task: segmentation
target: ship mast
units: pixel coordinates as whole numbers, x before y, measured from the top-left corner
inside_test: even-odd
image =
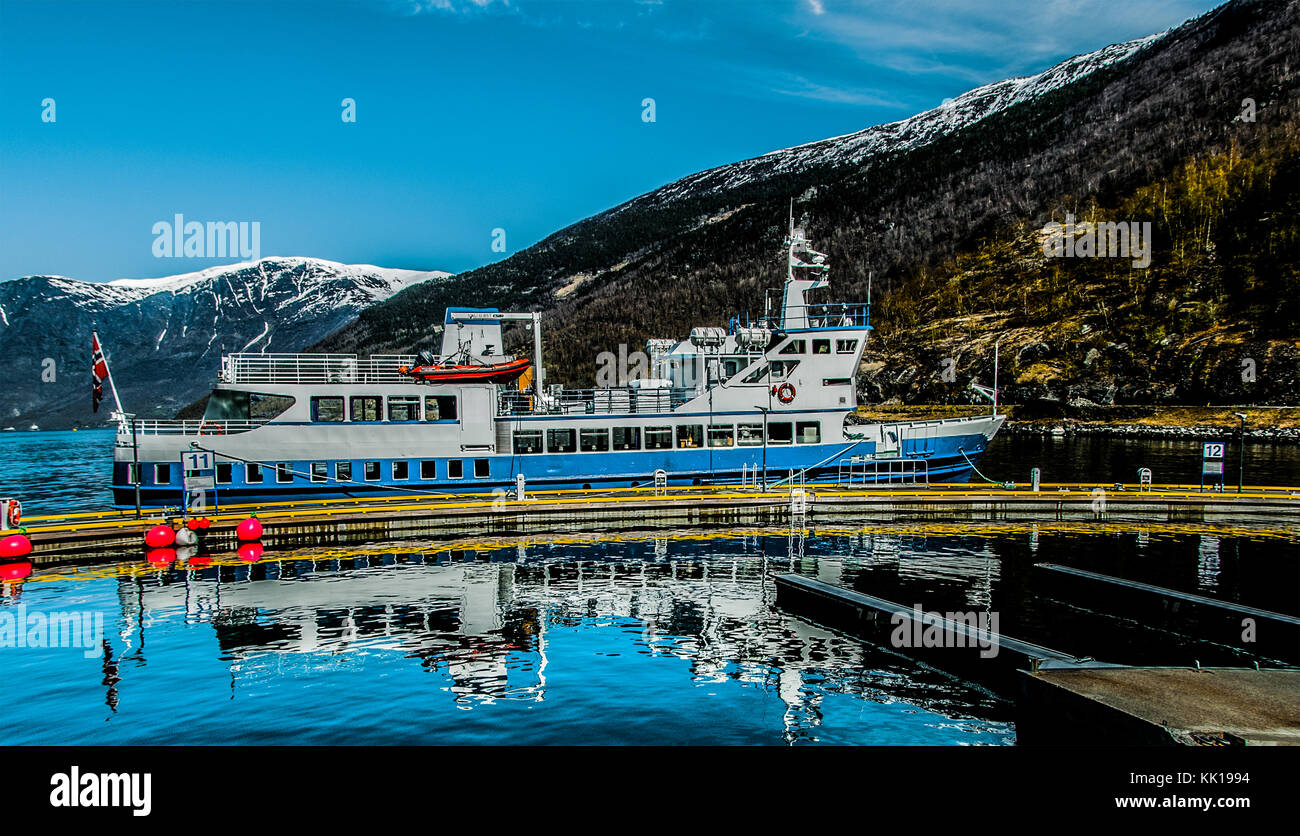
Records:
[[[829,287],[827,255],[810,248],[804,229],[795,227],[793,215],[793,200],[791,200],[789,216],[789,232],[784,244],[787,248],[787,277],[784,290],[782,317],[782,328],[808,328],[807,304],[805,294],[810,291]],[[804,274],[796,275],[796,269],[805,270]]]

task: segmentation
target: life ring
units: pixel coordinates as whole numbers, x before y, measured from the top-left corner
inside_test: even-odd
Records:
[[[788,404],[794,400],[796,392],[795,388],[790,382],[785,382],[774,388],[774,393],[781,403]]]
[[[15,499],[9,502],[8,507],[8,518],[9,526],[13,528],[18,528],[20,523],[22,510],[21,503]]]

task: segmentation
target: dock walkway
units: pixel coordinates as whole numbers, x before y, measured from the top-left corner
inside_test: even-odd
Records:
[[[264,528],[263,542],[270,548],[448,536],[607,530],[630,527],[771,526],[792,524],[792,497],[789,489],[746,490],[735,487],[646,487],[602,490],[538,491],[521,502],[498,493],[402,495],[222,506],[202,538],[205,550],[233,549],[237,524],[255,512]],[[796,525],[945,520],[959,522],[1037,522],[1041,521],[1201,523],[1285,525],[1300,534],[1300,488],[1252,487],[1242,493],[1200,492],[1193,486],[1166,486],[1152,490],[1140,490],[1140,485],[1043,485],[1040,491],[962,484],[846,490],[835,485],[807,485]],[[33,546],[33,561],[83,559],[139,552],[147,529],[179,517],[148,509],[138,519],[133,509],[29,516],[22,521]]]

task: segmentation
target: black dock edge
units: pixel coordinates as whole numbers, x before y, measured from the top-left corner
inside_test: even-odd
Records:
[[[1034,564],[1045,589],[1054,597],[1081,602],[1105,599],[1108,613],[1132,618],[1151,626],[1233,647],[1250,654],[1293,665],[1300,664],[1300,618],[1117,577],[1050,563]]]
[[[795,574],[774,575],[777,594],[777,606],[791,613],[842,631],[981,685],[1008,699],[1013,699],[1020,694],[1019,671],[1035,671],[1042,664],[1069,665],[1078,664],[1076,657],[1066,653],[1003,635],[980,633],[959,622],[934,617],[914,608]],[[902,630],[907,636],[938,627],[942,647],[911,646],[896,640],[897,631]]]

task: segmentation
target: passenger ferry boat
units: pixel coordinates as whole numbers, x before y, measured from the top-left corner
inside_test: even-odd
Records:
[[[810,303],[806,295],[829,287],[829,265],[792,223],[787,242],[787,274],[777,310],[770,296],[765,314],[721,327],[696,327],[685,341],[649,340],[650,377],[620,387],[576,390],[546,385],[541,355],[540,314],[450,307],[445,314],[441,357],[237,353],[223,357],[220,376],[201,421],[120,420],[112,486],[115,506],[132,507],[137,499],[145,506],[174,506],[185,502],[182,453],[211,452],[216,498],[220,503],[380,495],[632,487],[653,485],[774,484],[826,481],[854,484],[943,481],[967,479],[1006,417],[997,413],[995,391],[991,415],[968,418],[846,425],[857,406],[855,376],[869,333],[869,303]],[[524,363],[501,356],[503,321],[532,322],[532,367],[514,382]]]

